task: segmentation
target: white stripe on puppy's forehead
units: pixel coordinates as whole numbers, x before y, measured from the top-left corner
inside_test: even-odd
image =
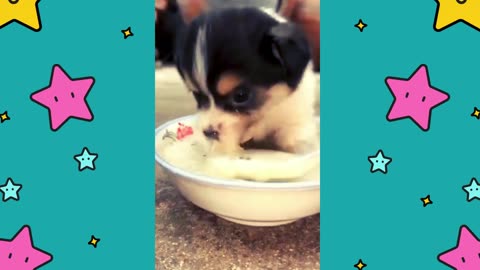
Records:
[[[194,79],[197,83],[200,91],[204,93],[205,95],[209,95],[207,84],[207,78],[206,74],[208,73],[207,53],[206,34],[206,27],[204,26],[199,27],[199,28],[195,45],[193,60],[193,75]]]
[[[278,22],[280,23],[284,23],[288,21],[283,17],[277,13],[272,9],[264,7],[261,7],[260,10],[274,19]]]
[[[190,78],[190,76],[186,75],[184,79],[186,85],[188,90],[192,92],[197,92],[196,88],[192,82]]]

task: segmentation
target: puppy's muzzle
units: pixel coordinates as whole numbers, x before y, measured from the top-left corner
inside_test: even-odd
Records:
[[[219,140],[219,132],[212,127],[211,126],[209,127],[203,131],[204,135],[209,139],[214,140]]]

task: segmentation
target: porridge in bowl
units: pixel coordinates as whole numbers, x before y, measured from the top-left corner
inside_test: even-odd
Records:
[[[246,150],[237,155],[224,155],[216,154],[211,151],[211,145],[202,133],[195,128],[195,117],[182,122],[177,122],[171,125],[163,132],[158,134],[156,138],[156,151],[160,157],[170,164],[183,170],[202,175],[219,178],[236,180],[245,180],[267,182],[304,181],[310,181],[319,179],[320,173],[320,164],[319,149],[312,149],[311,153],[300,155],[278,151],[270,150],[252,149]]]

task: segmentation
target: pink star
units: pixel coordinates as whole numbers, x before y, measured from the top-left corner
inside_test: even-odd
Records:
[[[33,246],[33,243],[30,228],[27,224],[10,240],[0,239],[0,268],[3,270],[34,270],[46,264],[52,260],[52,255],[44,251]]]
[[[444,252],[444,253],[438,255],[438,260],[449,266],[454,269],[459,270],[475,270],[479,269],[480,263],[480,240],[472,233],[468,227],[464,225],[460,228],[457,245],[456,247]]]
[[[391,77],[387,77],[385,81],[391,92],[394,97],[394,101],[387,115],[387,120],[390,121],[401,119],[409,117],[424,131],[428,131],[430,126],[431,111],[436,107],[445,102],[449,99],[449,94],[442,91],[431,86],[429,80],[428,73],[426,65],[420,65],[418,69],[408,79],[404,79]]]
[[[95,81],[93,77],[88,77],[73,79],[70,78],[66,72],[62,69],[60,65],[54,65],[51,78],[50,85],[47,87],[32,93],[31,98],[33,101],[43,106],[49,110],[50,120],[50,126],[53,131],[57,130],[70,118],[75,118],[89,121],[93,120],[93,115],[86,101],[86,98]]]

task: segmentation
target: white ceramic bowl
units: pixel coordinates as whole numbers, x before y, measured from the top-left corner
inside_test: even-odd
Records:
[[[184,197],[196,205],[222,218],[236,223],[253,226],[276,226],[290,223],[302,218],[319,213],[320,209],[320,179],[296,182],[270,183],[216,178],[192,173],[178,168],[167,162],[155,150],[155,160],[173,180],[176,186]],[[178,122],[189,124],[194,117],[190,115],[167,122],[156,129],[156,139],[160,138],[157,134],[164,134],[166,129],[175,130]]]

